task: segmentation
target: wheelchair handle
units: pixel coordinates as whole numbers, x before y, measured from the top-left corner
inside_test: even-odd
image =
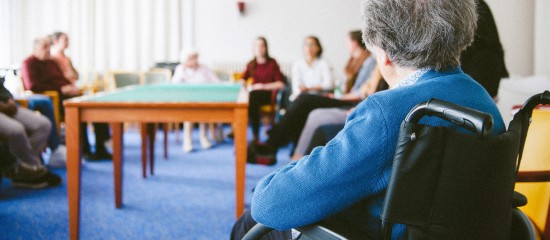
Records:
[[[261,238],[268,233],[274,229],[262,224],[258,223],[250,229],[243,237],[242,240],[256,240]]]
[[[433,99],[419,104],[411,110],[405,119],[406,122],[418,123],[423,116],[434,116],[451,122],[475,133],[480,139],[484,139],[490,136],[493,128],[493,119],[490,114],[482,112],[476,110],[437,99]]]
[[[529,98],[524,104],[522,108],[526,113],[531,113],[534,109],[536,107],[540,104],[546,105],[550,104],[550,91],[547,90],[542,93],[538,94],[537,94]]]

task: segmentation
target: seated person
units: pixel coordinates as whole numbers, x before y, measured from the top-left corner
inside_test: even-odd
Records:
[[[331,72],[331,68],[328,62],[322,58],[323,49],[318,38],[314,36],[307,36],[304,41],[304,49],[303,47],[304,58],[294,63],[292,70],[292,93],[289,98],[293,102],[301,93],[309,93],[313,94],[326,93],[334,89],[334,80]]]
[[[50,39],[45,37],[34,40],[33,54],[26,59],[22,65],[22,77],[24,82],[25,88],[34,92],[41,92],[51,90],[59,92],[61,100],[66,99],[80,95],[80,90],[70,81],[64,77],[63,73],[59,67],[50,57]],[[83,147],[83,155],[87,160],[111,159],[112,155],[106,149],[104,144],[109,138],[109,126],[105,123],[94,123],[95,139],[96,137],[95,153],[92,154],[87,136],[86,124],[84,122],[81,127]],[[64,107],[60,100],[60,105],[61,115],[64,116]]]
[[[186,51],[181,51],[180,57],[182,64],[176,65],[175,72],[171,81],[174,83],[216,83],[220,81],[216,75],[209,69],[198,62],[198,53],[194,50],[191,49]],[[190,153],[193,149],[191,133],[192,133],[192,122],[184,122],[183,141],[183,150]],[[200,140],[201,146],[205,149],[211,148],[212,144],[208,139],[206,133],[206,123],[199,123]],[[216,126],[213,124],[210,126],[214,129]],[[219,133],[214,136],[223,136]],[[221,131],[221,128],[217,128],[217,131]],[[224,139],[216,139],[218,142]]]
[[[41,164],[40,155],[45,146],[51,130],[51,124],[47,118],[23,107],[18,107],[10,92],[4,86],[3,80],[0,84],[0,143],[8,145],[2,149],[3,153],[0,155],[2,164],[2,175],[12,180],[12,184],[17,187],[40,188],[59,185],[62,178],[51,172]]]
[[[50,36],[52,41],[51,44],[51,57],[58,65],[63,73],[64,77],[71,82],[74,83],[78,80],[79,76],[70,59],[65,53],[65,51],[69,46],[69,39],[67,34],[63,32],[55,32]]]
[[[47,96],[39,94],[35,94],[25,97],[28,101],[28,108],[32,110],[40,112],[43,116],[47,117],[51,124],[51,129],[47,144],[50,150],[50,153],[47,165],[51,167],[64,167],[66,163],[66,147],[60,143],[60,138],[59,136],[54,113],[53,104],[50,98]]]
[[[369,52],[365,50],[365,46],[362,40],[362,34],[360,30],[349,32],[347,44],[350,56],[346,65],[344,69],[344,73],[346,78],[343,93],[348,94],[354,85],[358,74],[365,60],[370,56]]]
[[[324,146],[315,148],[311,154],[280,168],[261,179],[255,187],[250,209],[234,224],[231,239],[240,239],[247,230],[258,222],[278,230],[269,234],[272,239],[283,239],[288,236],[291,228],[319,222],[326,227],[351,239],[376,239],[380,229],[380,215],[391,171],[392,162],[401,123],[411,109],[418,104],[435,98],[491,114],[494,121],[493,134],[497,135],[505,132],[505,125],[494,101],[484,88],[461,70],[459,61],[461,52],[473,41],[477,15],[475,0],[454,1],[438,0],[365,0],[362,9],[364,20],[363,38],[367,46],[374,54],[383,77],[391,89],[373,94],[360,103],[349,116],[342,131]],[[437,118],[426,118],[421,121],[425,125],[450,127],[459,130],[458,126]],[[406,228],[402,225],[394,225],[393,230],[394,239],[403,239]]]
[[[489,7],[485,1],[478,0],[478,21],[474,41],[469,47],[465,49],[461,56],[460,62],[461,62],[463,71],[469,75],[483,86],[496,101],[500,80],[509,76],[504,60],[504,52],[499,39],[498,30],[495,22]]]
[[[300,94],[283,116],[278,123],[274,125],[268,133],[269,136],[265,143],[259,144],[254,143],[249,147],[248,160],[249,163],[255,163],[267,165],[272,165],[276,163],[275,155],[278,148],[291,142],[296,143],[300,136],[309,114],[312,111],[319,108],[350,108],[356,105],[361,99],[360,89],[362,84],[368,79],[376,67],[375,57],[369,56],[362,64],[359,74],[357,76],[353,86],[348,93],[338,97],[332,94],[328,94],[324,96],[315,94]],[[363,44],[359,50],[365,51]],[[257,156],[256,152],[260,153]]]
[[[349,114],[354,109],[352,108],[341,107],[343,108],[322,108],[313,110],[309,115],[296,146],[294,153],[291,159],[296,160],[310,153],[312,148],[319,146],[323,146],[331,139],[342,129]],[[375,68],[368,80],[362,84],[360,90],[361,100],[376,92],[387,89],[387,84],[382,78],[380,71],[376,68]]]
[[[252,127],[253,137],[253,142],[257,142],[259,139],[260,121],[260,110],[263,105],[271,104],[273,100],[273,91],[280,90],[284,88],[286,84],[286,78],[280,70],[279,66],[276,60],[269,55],[267,40],[263,37],[258,37],[254,43],[254,58],[247,64],[242,76],[242,80],[248,82],[251,78],[250,86],[247,86],[250,92],[249,95],[249,107],[248,114],[250,123]]]

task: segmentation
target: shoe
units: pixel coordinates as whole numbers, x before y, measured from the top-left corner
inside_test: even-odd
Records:
[[[108,160],[112,160],[112,154],[111,154],[106,151],[100,151],[93,154],[87,155],[89,156],[84,155],[84,156],[87,161],[91,161]]]
[[[227,134],[227,138],[234,139],[234,133],[232,130],[231,132]]]
[[[44,175],[49,171],[44,166],[40,165],[32,165],[25,163],[21,162],[12,165],[11,167],[5,169],[2,173],[4,177],[12,179],[12,181],[29,181],[37,179]]]
[[[62,181],[61,177],[49,171],[48,171],[40,177],[35,179],[12,179],[12,184],[14,187],[27,188],[37,189],[55,186],[59,185]]]
[[[201,137],[200,140],[201,147],[204,149],[210,149],[212,146],[211,142],[205,137]]]
[[[192,151],[193,151],[193,146],[191,141],[185,141],[184,140],[183,145],[182,147],[184,152],[188,153]]]
[[[276,160],[276,149],[270,146],[271,145],[261,144],[251,143],[248,148],[247,151],[247,163],[264,165],[271,166],[275,165],[277,161]]]
[[[48,161],[48,166],[53,167],[65,167],[66,165],[66,147],[63,145],[59,145],[50,155],[50,157]]]

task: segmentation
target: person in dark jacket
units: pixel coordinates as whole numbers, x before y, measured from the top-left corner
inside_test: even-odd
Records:
[[[462,70],[483,86],[495,100],[498,93],[499,84],[501,79],[509,76],[504,60],[504,52],[499,37],[497,27],[489,7],[483,0],[479,0],[477,11],[478,15],[477,28],[474,37],[474,42],[462,54],[460,59]]]

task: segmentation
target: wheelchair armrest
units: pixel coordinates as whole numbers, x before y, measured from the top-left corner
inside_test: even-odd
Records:
[[[301,227],[295,229],[300,232],[302,236],[298,239],[308,240],[308,239],[331,240],[343,240],[348,239],[324,227],[319,225],[312,224]],[[268,233],[274,229],[259,223],[258,223],[253,227],[243,236],[242,240],[256,240],[261,238]]]
[[[421,103],[414,107],[409,113],[405,119],[405,122],[409,122],[418,123],[423,116],[434,116],[454,123],[477,134],[477,135],[481,140],[491,135],[491,133],[493,126],[493,120],[491,115],[477,110],[436,99],[432,99],[426,102]]]
[[[253,227],[243,236],[242,240],[254,240],[259,239],[269,232],[273,230],[273,228],[271,228],[262,224],[258,223]]]
[[[513,208],[520,207],[527,205],[528,201],[528,199],[522,194],[518,192],[514,191],[513,193],[512,202],[512,206]]]
[[[341,240],[348,239],[322,226],[311,224],[313,225],[308,225],[301,227],[295,229],[300,232],[302,237],[298,238],[301,239],[312,239],[333,240]]]

